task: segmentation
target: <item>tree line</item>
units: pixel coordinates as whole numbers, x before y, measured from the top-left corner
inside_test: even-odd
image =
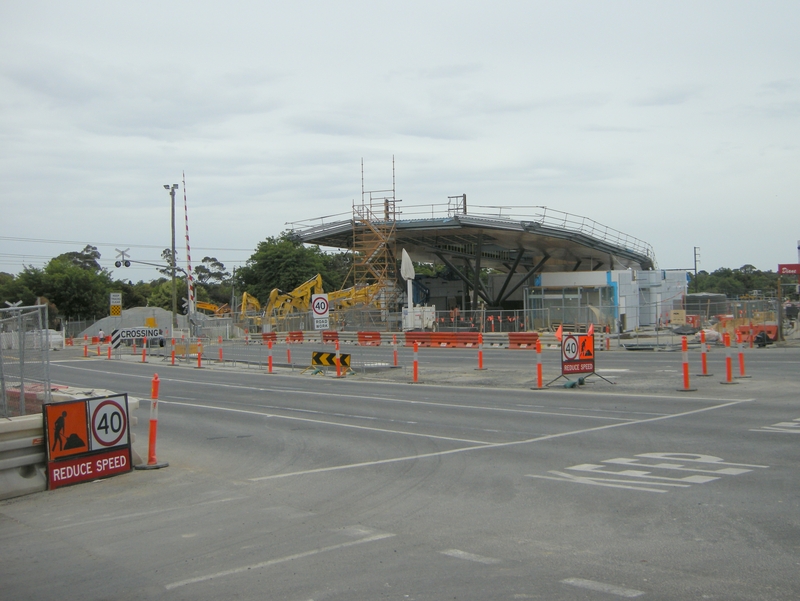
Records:
[[[84,249],[57,255],[42,268],[27,266],[17,275],[0,272],[0,306],[21,301],[25,307],[43,302],[48,303],[51,322],[56,324],[62,319],[91,319],[108,315],[110,292],[121,292],[123,309],[145,306],[157,307],[172,310],[171,252],[168,248],[161,254],[165,264],[157,270],[163,275],[151,281],[134,282],[124,279],[114,279],[111,272],[99,264],[101,255],[95,246],[87,245]],[[353,285],[351,272],[352,260],[349,253],[325,253],[315,246],[306,246],[287,232],[260,242],[246,264],[232,273],[214,257],[205,256],[194,270],[197,300],[222,305],[247,292],[265,304],[273,288],[289,291],[318,274],[322,275],[325,291],[333,291]],[[690,273],[689,292],[713,292],[737,298],[759,290],[767,295],[776,290],[778,274],[770,271],[762,272],[749,264],[737,269],[721,268],[713,272],[699,271],[696,278]],[[417,273],[445,278],[444,266],[418,265]],[[179,299],[187,294],[185,274],[181,274],[178,285]]]
[[[171,249],[162,251],[163,265],[156,270],[163,275],[153,280],[134,282],[128,279],[113,277],[124,273],[124,268],[113,273],[99,264],[101,254],[96,247],[88,245],[81,250],[61,254],[51,259],[41,268],[27,266],[17,275],[0,272],[0,307],[20,301],[25,306],[48,303],[51,325],[66,319],[93,319],[108,315],[110,292],[121,292],[123,309],[147,306],[172,310]],[[245,265],[232,273],[215,257],[206,256],[193,269],[196,299],[221,306],[246,292],[265,302],[273,288],[289,291],[318,274],[322,274],[325,290],[336,290],[348,284],[350,261],[347,253],[328,254],[315,247],[307,247],[286,232],[277,237],[270,237],[260,243]],[[183,271],[178,278],[179,311],[183,312],[180,299],[187,295],[186,275]]]

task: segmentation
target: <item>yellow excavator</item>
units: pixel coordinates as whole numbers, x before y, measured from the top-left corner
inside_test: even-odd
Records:
[[[289,292],[284,292],[276,288],[271,291],[269,301],[263,314],[271,326],[276,326],[278,321],[293,313],[303,313],[310,310],[312,294],[324,294],[322,275],[318,274]],[[344,309],[363,304],[376,304],[376,299],[383,287],[380,283],[364,287],[356,288],[355,287],[328,293],[329,304],[332,309]]]
[[[220,317],[225,315],[231,313],[230,306],[226,303],[221,306],[211,303],[201,301],[197,301],[195,305],[197,309],[208,311],[212,311],[215,316]]]
[[[293,312],[303,312],[309,310],[312,294],[323,294],[322,276],[318,273],[317,275],[300,285],[290,292],[286,293],[276,288],[271,291],[268,304],[263,314],[274,324],[276,319],[280,319]]]
[[[242,301],[240,311],[240,322],[249,327],[252,326],[260,326],[262,322],[262,313],[261,306],[257,298],[244,291],[242,298]]]

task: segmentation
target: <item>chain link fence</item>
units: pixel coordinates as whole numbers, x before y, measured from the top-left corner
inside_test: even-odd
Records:
[[[47,305],[4,308],[0,309],[0,417],[6,418],[42,412],[42,404],[50,401],[49,346],[50,348]]]

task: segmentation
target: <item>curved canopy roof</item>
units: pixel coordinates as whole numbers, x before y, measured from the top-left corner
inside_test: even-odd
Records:
[[[656,260],[651,245],[587,218],[541,207],[519,208],[529,215],[506,216],[483,213],[453,213],[437,216],[433,207],[427,217],[394,220],[394,236],[398,254],[403,247],[416,262],[451,262],[457,264],[467,261],[479,262],[482,268],[488,267],[504,272],[535,269],[539,271],[583,271],[633,268],[647,270],[656,268]],[[293,232],[302,242],[336,248],[352,248],[354,232],[358,231],[352,218],[301,227]]]

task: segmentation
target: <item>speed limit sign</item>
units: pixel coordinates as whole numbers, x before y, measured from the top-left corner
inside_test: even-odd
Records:
[[[329,315],[329,309],[328,294],[314,294],[312,297],[312,310],[315,318],[327,318]]]
[[[128,444],[128,430],[127,409],[123,400],[116,398],[105,398],[103,399],[96,399],[89,402],[91,450],[106,449],[117,446]]]
[[[577,337],[573,335],[564,336],[562,343],[562,361],[576,361],[579,357],[579,346]]]

